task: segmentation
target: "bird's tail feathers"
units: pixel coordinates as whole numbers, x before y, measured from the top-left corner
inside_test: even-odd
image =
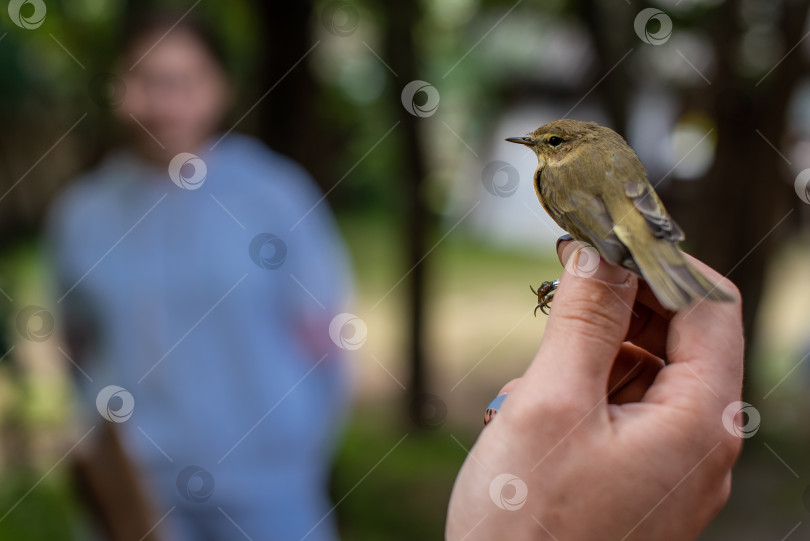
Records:
[[[699,300],[704,299],[723,302],[728,302],[736,300],[731,295],[712,282],[693,266],[675,244],[664,242],[656,242],[642,250],[630,250],[644,278],[661,304],[669,310],[678,311]]]

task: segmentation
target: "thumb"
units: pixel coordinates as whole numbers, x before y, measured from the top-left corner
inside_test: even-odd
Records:
[[[530,387],[545,389],[570,403],[571,395],[591,397],[583,402],[583,408],[590,408],[607,393],[607,384],[612,365],[627,334],[637,289],[637,277],[624,268],[606,263],[592,246],[575,241],[559,244],[560,260],[565,262],[565,268],[555,295],[551,312],[538,354],[525,375]]]

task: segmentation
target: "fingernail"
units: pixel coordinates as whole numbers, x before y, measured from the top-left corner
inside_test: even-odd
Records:
[[[569,272],[581,278],[589,278],[612,284],[622,284],[629,278],[629,271],[622,267],[610,264],[601,257],[598,252],[593,246],[583,243],[575,242],[569,247],[564,248],[565,255],[567,256],[565,268]]]
[[[486,409],[500,410],[508,395],[508,393],[502,393],[492,400]]]
[[[558,238],[556,242],[555,250],[559,255],[560,247],[561,243],[573,240],[573,237],[569,234],[566,233]]]
[[[503,393],[492,400],[485,411],[484,420],[484,426],[488,425],[496,415],[501,408],[503,404],[507,397],[507,393]]]

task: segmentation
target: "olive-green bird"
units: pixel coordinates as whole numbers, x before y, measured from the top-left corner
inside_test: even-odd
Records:
[[[545,124],[527,136],[505,139],[511,142],[523,144],[535,151],[539,162],[534,177],[534,185],[541,204],[554,221],[575,239],[592,245],[606,262],[621,266],[643,277],[663,306],[677,312],[701,297],[717,301],[733,301],[733,297],[712,283],[688,262],[677,246],[685,237],[682,231],[669,215],[648,180],[645,169],[635,152],[617,132],[594,123],[563,119]],[[545,311],[557,282],[543,284],[538,295],[538,307]]]

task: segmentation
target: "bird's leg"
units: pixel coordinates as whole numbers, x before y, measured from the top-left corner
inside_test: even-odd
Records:
[[[544,314],[549,315],[547,309],[549,309],[551,301],[553,300],[554,294],[559,284],[559,279],[551,281],[545,281],[536,290],[530,285],[531,292],[537,296],[538,303],[534,310],[535,316],[538,309],[540,309]]]

